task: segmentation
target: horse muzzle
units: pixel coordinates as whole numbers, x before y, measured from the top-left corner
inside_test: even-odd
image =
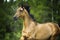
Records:
[[[15,22],[18,18],[17,17],[13,17],[13,18]]]

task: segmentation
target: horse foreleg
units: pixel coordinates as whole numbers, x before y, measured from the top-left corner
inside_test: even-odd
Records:
[[[28,38],[29,37],[23,36],[22,36],[20,40],[27,40]]]
[[[50,40],[56,40],[56,36],[51,36]]]
[[[20,40],[24,40],[24,39],[23,35],[20,39]]]

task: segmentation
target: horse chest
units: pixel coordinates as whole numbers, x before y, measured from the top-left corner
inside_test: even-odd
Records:
[[[22,35],[29,37],[34,33],[34,30],[35,28],[33,23],[31,24],[25,28],[24,28],[22,32],[24,33]]]

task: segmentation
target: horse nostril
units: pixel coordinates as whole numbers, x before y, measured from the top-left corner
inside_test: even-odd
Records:
[[[17,17],[14,17],[14,20],[17,20]]]

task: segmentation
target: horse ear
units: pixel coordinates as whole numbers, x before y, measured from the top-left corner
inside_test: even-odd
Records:
[[[24,10],[22,7],[20,10]]]
[[[23,9],[24,11],[24,6]]]
[[[23,5],[21,6],[23,9],[24,11],[24,6]]]

